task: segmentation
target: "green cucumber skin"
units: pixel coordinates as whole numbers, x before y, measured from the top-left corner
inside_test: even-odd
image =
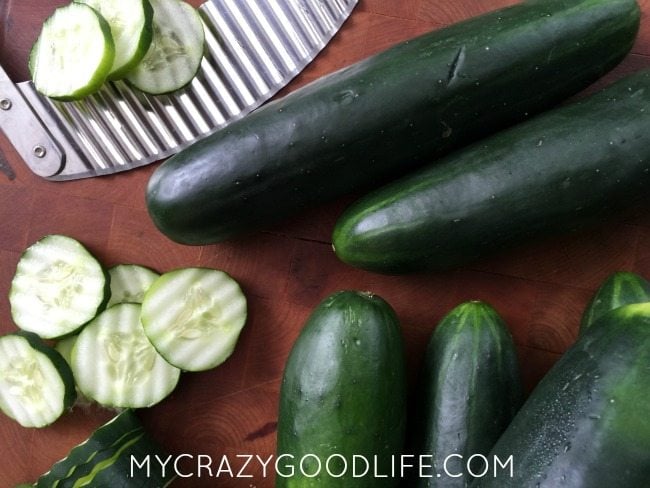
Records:
[[[166,459],[167,453],[145,431],[140,421],[133,410],[127,409],[116,415],[112,420],[101,426],[84,442],[73,448],[67,456],[52,466],[50,470],[39,478],[36,487],[51,488],[72,488],[81,484],[80,479],[92,480],[87,486],[125,488],[148,487],[152,486],[161,487],[166,486],[175,476],[173,469],[167,469],[164,477],[154,460],[148,477],[143,468],[140,476],[138,468],[134,470],[131,478],[131,455],[141,463],[147,455],[153,458],[157,454],[161,460]],[[105,462],[107,466],[93,475],[92,472],[100,462]],[[123,448],[116,459],[112,459]]]
[[[603,282],[590,301],[582,316],[580,327],[580,333],[582,333],[601,317],[612,310],[628,304],[641,303],[650,301],[650,283],[643,277],[631,272],[617,272],[612,274]]]
[[[428,344],[421,370],[417,400],[417,413],[413,432],[416,455],[431,456],[433,468],[414,480],[410,486],[419,488],[466,487],[471,478],[458,458],[452,458],[444,465],[446,458],[451,455],[461,455],[464,462],[476,454],[487,455],[510,422],[523,402],[523,392],[514,342],[504,322],[491,306],[482,302],[466,302],[456,307],[443,318],[434,331]]]
[[[351,205],[338,219],[333,232],[333,246],[338,257],[346,263],[371,271],[395,274],[426,270],[441,270],[464,265],[489,253],[527,240],[576,229],[599,222],[645,195],[650,181],[650,134],[646,129],[650,123],[650,72],[642,72],[625,79],[585,100],[551,111],[455,153],[443,160],[367,195]]]
[[[75,386],[75,382],[72,371],[68,363],[65,359],[55,348],[50,346],[41,338],[37,334],[27,331],[21,330],[13,333],[13,334],[24,338],[32,348],[48,357],[60,375],[64,385],[65,390],[63,402],[64,409],[68,409],[72,407],[76,400],[77,396],[77,392]]]
[[[400,455],[404,444],[406,416],[406,383],[403,344],[396,316],[388,304],[378,296],[350,291],[343,291],[334,294],[322,302],[313,312],[291,351],[284,373],[280,396],[277,450],[279,455],[293,454],[296,466],[304,455],[316,454],[324,464],[330,454],[342,454],[351,464],[353,455],[362,455],[371,462],[376,454],[379,460],[377,473],[390,474],[390,455]],[[399,478],[374,478],[372,468],[368,476],[352,478],[350,468],[346,477],[330,478],[323,467],[322,476],[314,478],[301,477],[299,469],[292,478],[276,477],[276,488],[321,487],[393,487],[399,482]],[[335,475],[343,469],[334,462],[330,469]]]
[[[153,8],[149,0],[142,0],[142,4],[145,20],[145,26],[141,35],[138,41],[138,51],[142,53],[141,56],[133,58],[131,61],[119,69],[108,75],[108,80],[119,80],[125,77],[142,59],[146,53],[153,39]]]
[[[306,208],[358,189],[375,186],[467,142],[522,119],[575,93],[616,65],[630,49],[639,26],[639,8],[634,0],[549,0],[529,1],[418,37],[307,85],[198,142],[166,161],[152,175],[147,190],[148,211],[157,227],[173,241],[196,245],[221,241],[262,228]]]
[[[475,482],[472,486],[483,488],[518,488],[527,487],[550,488],[636,488],[649,485],[650,477],[650,389],[650,303],[626,305],[607,314],[594,327],[587,330],[540,382],[490,453],[504,460],[513,455],[513,477],[506,469],[495,478],[491,474]]]

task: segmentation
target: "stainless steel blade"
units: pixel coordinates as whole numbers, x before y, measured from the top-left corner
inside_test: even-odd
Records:
[[[56,181],[84,178],[133,169],[167,157],[247,114],[272,97],[311,62],[336,33],[355,7],[359,0],[209,0],[199,8],[206,32],[206,51],[199,73],[188,87],[171,95],[149,97],[121,82],[109,82],[96,94],[77,102],[57,102],[42,96],[36,92],[31,82],[21,82],[14,86],[0,68],[0,101],[8,99],[9,108],[0,111],[0,125],[32,171],[45,178]]]

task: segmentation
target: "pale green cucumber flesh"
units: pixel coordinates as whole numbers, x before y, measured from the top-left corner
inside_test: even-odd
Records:
[[[46,345],[34,334],[26,333],[5,335],[0,340],[0,408],[7,415],[25,427],[44,427],[58,419],[74,400],[74,381],[68,366],[63,359],[53,349]]]
[[[119,79],[138,64],[146,53],[150,45],[152,37],[152,26],[153,10],[149,0],[75,0],[81,3],[86,4],[98,11],[101,16],[106,20],[110,28],[115,46],[115,56],[108,78],[113,79]]]
[[[247,306],[246,299],[238,283],[223,271],[200,268],[186,268],[165,273],[154,283],[146,294],[142,306],[142,321],[146,335],[166,360],[183,370],[192,371],[205,370],[219,365],[232,354],[247,317]]]
[[[115,56],[115,48],[108,24],[95,10],[86,5],[74,2],[56,10],[51,17],[47,19],[30,55],[29,66],[32,79],[36,90],[46,96],[62,100],[75,100],[91,94],[101,87],[109,73]]]
[[[107,297],[108,281],[103,268],[81,243],[72,238],[60,235],[48,235],[30,246],[22,255],[12,282],[9,295],[12,317],[17,326],[24,330],[33,332],[44,338],[56,338],[72,333],[94,317],[104,305]]]
[[[86,397],[106,406],[132,408],[148,407],[159,402],[170,394],[178,382],[180,371],[168,363],[158,354],[145,335],[140,322],[140,304],[119,304],[105,310],[84,328],[79,335],[72,352],[72,368],[78,388]]]
[[[111,295],[107,305],[110,306],[120,303],[142,303],[144,295],[151,285],[159,276],[159,274],[143,266],[131,264],[122,264],[111,267],[108,271],[110,278]]]
[[[135,87],[144,92],[152,94],[162,94],[172,92],[185,86],[193,79],[199,69],[203,54],[205,40],[202,22],[195,8],[188,4],[179,0],[150,0],[154,11],[153,22],[153,35],[150,47],[144,57],[137,66],[126,75],[126,80]]]

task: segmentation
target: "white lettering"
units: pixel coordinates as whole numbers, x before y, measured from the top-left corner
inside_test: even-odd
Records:
[[[194,459],[193,458],[194,456],[190,454],[180,454],[175,458],[174,463],[174,472],[180,477],[187,478],[193,476],[193,473],[182,473],[179,468],[179,461],[184,458]]]
[[[150,477],[150,455],[146,455],[142,463],[139,463],[135,456],[131,454],[130,459],[130,477],[133,478],[134,476],[134,464],[138,469],[142,469],[143,466],[146,466],[146,478]]]
[[[267,478],[267,468],[268,464],[272,461],[273,457],[273,455],[271,455],[267,458],[266,462],[258,455],[254,456],[259,462],[262,467],[262,474],[263,478]]]
[[[223,455],[215,476],[220,477],[222,473],[227,473],[231,478],[235,476],[234,475],[227,456]]]
[[[353,461],[353,478],[362,477],[366,476],[370,469],[370,464],[367,458],[361,455],[353,455],[352,459]],[[357,460],[363,461],[364,464],[365,462],[365,469],[362,473],[358,473],[357,470]]]
[[[319,475],[322,468],[322,464],[320,458],[314,454],[307,454],[302,457],[300,464],[300,470],[303,475],[308,478],[313,478]],[[305,462],[310,458],[316,460],[317,469],[313,474],[309,474],[305,472]]]
[[[450,477],[455,478],[462,477],[463,473],[454,474],[450,473],[447,467],[447,465],[448,461],[452,458],[457,458],[461,460],[462,460],[462,455],[458,454],[451,454],[444,459],[443,464],[443,469],[446,475]]]
[[[497,478],[497,464],[500,468],[505,469],[508,465],[510,469],[509,472],[509,477],[512,478],[514,477],[514,459],[512,454],[506,459],[505,464],[502,464],[498,456],[494,456],[494,477]]]
[[[475,454],[470,456],[466,464],[467,470],[470,475],[477,478],[483,477],[489,470],[489,463],[488,459],[484,456],[480,454]],[[483,462],[484,470],[479,473],[475,473],[473,468],[472,463],[475,458]]]
[[[251,478],[254,476],[251,474],[243,474],[246,468],[250,462],[253,458],[253,456],[251,455],[237,455],[238,458],[242,458],[246,459],[246,460],[240,470],[239,470],[237,474],[237,478]]]
[[[334,454],[329,456],[326,462],[326,470],[329,475],[334,478],[339,478],[345,475],[347,472],[348,467],[346,458],[340,454]],[[333,459],[339,459],[342,461],[343,467],[342,471],[337,474],[332,473],[330,466],[330,461]]]
[[[293,477],[295,474],[295,466],[292,464],[284,465],[283,467],[289,467],[289,473],[282,473],[279,468],[280,461],[285,458],[289,458],[294,461],[294,456],[290,454],[282,454],[276,458],[275,466],[275,470],[278,475],[285,478]]]

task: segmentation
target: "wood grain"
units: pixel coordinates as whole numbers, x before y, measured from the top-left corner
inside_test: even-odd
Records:
[[[184,374],[176,391],[160,405],[138,412],[153,436],[175,453],[210,456],[216,463],[225,455],[250,454],[266,458],[274,453],[279,384],[287,354],[311,310],[329,293],[342,289],[373,290],[391,303],[401,319],[412,382],[427,340],[438,319],[463,300],[482,299],[494,304],[509,325],[517,344],[524,380],[529,391],[575,338],[581,311],[600,282],[611,272],[626,269],[650,276],[650,218],[646,207],[638,207],[599,227],[507,250],[462,269],[445,273],[396,277],[374,275],[348,267],[337,260],[330,249],[330,231],[339,213],[355,198],[354,194],[311,210],[253,235],[220,245],[189,247],[177,245],[158,233],[145,212],[144,189],[153,166],[118,175],[65,183],[50,183],[30,173],[4,137],[0,136],[0,147],[16,175],[12,180],[0,173],[0,333],[15,331],[10,316],[7,293],[20,253],[28,244],[48,233],[64,233],[83,241],[107,265],[127,262],[144,264],[162,272],[182,266],[206,266],[224,269],[240,282],[249,299],[250,316],[235,354],[222,366],[206,373]],[[328,47],[282,94],[411,36],[514,2],[510,0],[361,0],[356,11]],[[113,414],[98,407],[75,408],[52,426],[41,430],[26,430],[0,415],[0,487],[33,480]],[[27,77],[26,58],[42,20],[65,1],[4,0],[0,6],[0,61],[16,82]],[[650,65],[650,0],[641,0],[644,21],[632,54],[617,68],[586,91],[592,91],[625,74]],[[219,487],[273,487],[273,482],[258,465],[250,479],[220,479]],[[175,486],[199,487],[216,485],[214,478],[181,479]]]

